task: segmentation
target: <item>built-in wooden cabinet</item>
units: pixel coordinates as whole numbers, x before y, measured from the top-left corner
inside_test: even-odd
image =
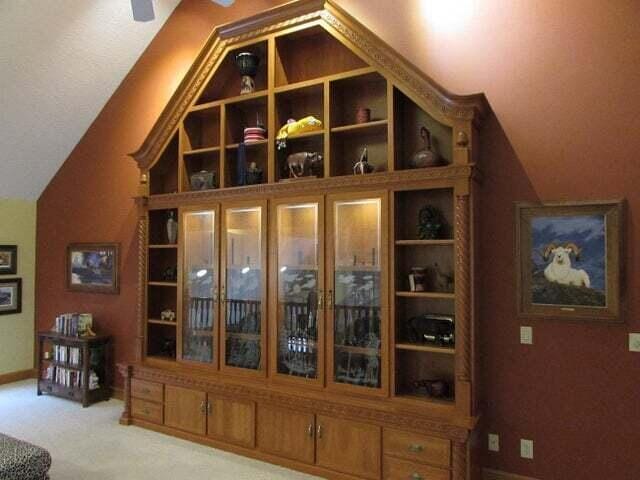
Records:
[[[164,410],[165,408],[164,424],[169,427],[175,428],[179,430],[195,434],[202,435],[206,434],[207,418],[207,396],[205,392],[197,390],[170,385],[166,385],[165,389]]]
[[[304,413],[276,407],[262,406],[259,409],[257,430],[258,448],[262,451],[292,460],[310,464],[315,463],[315,415],[311,413]]]
[[[255,403],[251,401],[233,400],[212,395],[208,395],[207,412],[207,436],[236,445],[251,448],[255,447]]]
[[[124,423],[133,423],[332,478],[466,480],[479,417],[476,306],[478,297],[474,280],[479,128],[487,104],[483,96],[452,96],[392,51],[330,0],[300,0],[215,31],[138,153],[133,154],[140,169],[139,205],[139,262],[138,359],[122,368],[126,382]],[[236,54],[249,51],[259,57],[253,93],[241,94]],[[287,155],[306,152],[323,161],[309,166],[310,176],[290,178]],[[282,125],[312,115],[323,123],[317,129],[290,134],[284,143],[275,139]],[[421,319],[435,316],[450,324],[447,338],[428,332]],[[437,166],[418,166],[427,143],[440,160]],[[265,127],[265,138],[245,142],[245,127]],[[372,172],[360,175],[355,163],[366,157]]]

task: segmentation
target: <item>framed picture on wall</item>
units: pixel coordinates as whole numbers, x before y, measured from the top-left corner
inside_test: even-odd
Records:
[[[623,200],[575,203],[516,204],[516,248],[518,312],[520,316],[533,316],[613,322],[621,322],[621,275]]]
[[[70,244],[67,249],[66,263],[67,279],[67,288],[71,291],[114,294],[119,293],[119,245],[114,243],[104,243],[100,244],[88,243]]]
[[[11,279],[4,279],[0,280],[0,315],[16,314],[21,312],[22,300],[22,278],[13,278]]]
[[[17,245],[0,245],[0,275],[13,275],[17,274]]]

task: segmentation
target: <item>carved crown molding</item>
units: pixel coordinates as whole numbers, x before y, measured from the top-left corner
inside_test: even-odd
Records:
[[[158,157],[176,131],[180,121],[223,56],[237,44],[291,27],[311,22],[320,22],[328,32],[337,32],[358,47],[360,56],[372,65],[376,65],[388,71],[396,80],[398,86],[412,92],[418,97],[435,117],[477,122],[487,108],[487,103],[484,95],[458,96],[449,93],[413,66],[330,0],[299,0],[268,10],[255,16],[215,28],[188,72],[139,149],[131,154],[142,171],[148,169]]]

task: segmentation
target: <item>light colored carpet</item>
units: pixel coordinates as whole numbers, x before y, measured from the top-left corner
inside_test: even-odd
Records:
[[[52,456],[51,480],[105,480],[109,479],[162,480],[309,480],[317,478],[264,463],[132,426],[119,426],[118,420],[123,407],[122,401],[112,399],[108,402],[102,402],[85,409],[79,404],[62,399],[46,396],[37,397],[34,379],[0,386],[0,432],[16,437],[46,448]]]

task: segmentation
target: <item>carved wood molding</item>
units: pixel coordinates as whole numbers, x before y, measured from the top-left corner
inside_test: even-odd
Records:
[[[140,169],[145,170],[151,166],[177,129],[180,121],[225,54],[237,44],[291,27],[320,20],[329,32],[338,32],[357,46],[365,60],[386,70],[396,79],[399,86],[414,92],[436,117],[444,117],[456,120],[477,120],[488,107],[484,95],[457,96],[449,93],[413,66],[344,11],[329,0],[301,0],[277,7],[250,18],[219,27],[214,30],[140,148],[130,155],[136,160]]]
[[[467,480],[467,451],[466,444],[462,443],[454,442],[452,446],[452,475],[451,480]]]
[[[456,355],[456,377],[458,381],[469,382],[471,373],[471,330],[470,326],[471,316],[470,254],[470,207],[468,195],[457,195],[455,201],[455,236],[456,240],[455,255],[456,274],[455,279],[456,296],[455,335],[456,350],[461,353]]]
[[[248,196],[265,197],[281,195],[291,196],[309,194],[322,193],[344,189],[349,191],[360,190],[386,189],[399,187],[406,188],[414,185],[418,186],[430,181],[449,181],[453,184],[455,180],[473,177],[474,165],[451,165],[451,166],[411,170],[403,170],[365,175],[353,175],[320,179],[300,180],[276,183],[202,191],[155,195],[148,198],[149,207],[154,209],[163,208],[173,208],[177,206],[227,200]]]
[[[123,376],[124,380],[124,408],[120,418],[120,423],[125,425],[129,425],[132,419],[131,414],[131,379],[133,371],[133,367],[130,365],[118,364],[117,366],[119,373]]]
[[[466,428],[418,416],[412,413],[399,412],[344,404],[327,399],[315,399],[249,385],[228,383],[218,380],[192,376],[170,371],[157,369],[136,364],[132,366],[134,376],[145,380],[196,389],[229,398],[243,398],[292,410],[311,411],[316,414],[320,414],[353,420],[358,420],[422,433],[426,432],[462,443],[467,441],[469,432]]]
[[[146,311],[146,281],[147,263],[148,223],[148,217],[146,210],[142,210],[139,216],[137,228],[138,256],[138,270],[137,301],[136,324],[136,361],[140,362],[142,359],[143,345],[145,334],[144,330],[145,326]]]

